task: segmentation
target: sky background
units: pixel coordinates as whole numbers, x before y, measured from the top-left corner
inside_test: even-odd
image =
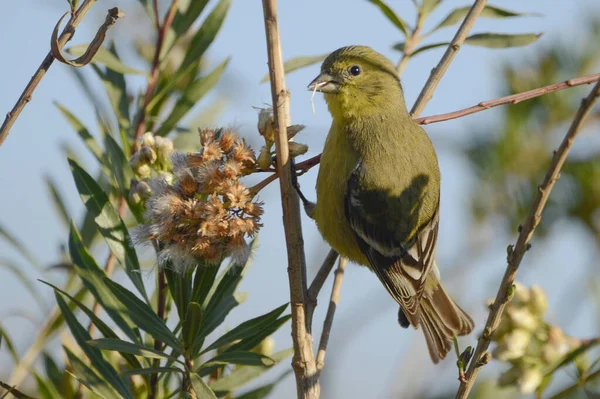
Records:
[[[79,217],[84,209],[77,195],[61,145],[72,147],[90,171],[96,167],[76,135],[52,103],[58,101],[91,126],[94,120],[93,111],[66,66],[54,63],[0,149],[0,225],[9,228],[45,265],[57,260],[58,246],[66,240],[67,230],[55,213],[42,177],[50,175],[62,191],[72,215]],[[429,361],[422,333],[398,328],[396,318],[397,308],[373,274],[352,264],[347,270],[327,356],[323,382],[323,398],[408,397],[428,381],[429,372],[444,376],[443,388],[456,385],[454,358],[434,367]],[[478,332],[485,322],[484,300],[494,294],[505,265],[505,247],[514,240],[514,232],[507,233],[506,225],[495,231],[493,227],[482,238],[469,235],[470,216],[469,195],[474,172],[456,149],[478,133],[492,133],[501,111],[496,109],[458,120],[427,126],[438,153],[442,175],[442,210],[437,258],[447,288],[474,317]],[[540,13],[544,16],[478,21],[471,32],[545,33],[533,46],[503,50],[493,50],[463,46],[422,116],[454,111],[505,94],[500,92],[499,73],[503,64],[523,62],[534,52],[560,40],[575,46],[584,26],[580,20],[600,12],[598,0],[563,1],[559,0],[504,0],[489,3],[514,11]],[[198,110],[219,98],[227,98],[227,107],[216,119],[217,126],[235,126],[252,142],[258,143],[255,108],[271,102],[269,85],[258,83],[267,71],[261,1],[233,0],[226,22],[206,58],[214,65],[231,56],[231,61],[217,90],[197,106]],[[397,62],[400,54],[390,48],[402,39],[397,29],[368,1],[306,0],[300,2],[280,1],[279,14],[284,58],[323,54],[349,44],[367,44]],[[66,0],[5,0],[0,17],[0,52],[0,113],[9,111],[49,49],[49,37],[56,22],[68,8]],[[258,255],[240,289],[249,293],[248,301],[233,311],[226,324],[231,327],[244,320],[266,312],[289,300],[285,250],[277,183],[260,193],[267,206]],[[539,284],[549,292],[551,308],[562,298],[551,294],[581,276],[577,273],[590,262],[592,243],[580,227],[567,225],[554,226],[570,235],[567,243],[555,234],[536,244],[524,261],[521,280]],[[288,75],[287,85],[292,94],[292,120],[308,126],[296,140],[310,145],[309,157],[321,151],[331,120],[321,96],[315,96],[316,116],[312,112],[307,84],[319,73],[316,65]],[[0,294],[0,318],[22,350],[35,338],[36,328],[48,312],[41,310],[13,276],[0,268],[3,289]],[[72,44],[88,43],[110,7],[117,5],[128,15],[110,30],[109,39],[120,41],[151,34],[138,1],[99,1],[78,29]],[[411,60],[402,77],[408,105],[412,104],[444,50],[440,49],[424,53]],[[307,259],[311,277],[328,250],[311,221],[304,218]],[[551,317],[573,335],[584,337],[597,331],[585,315],[560,314],[556,309]],[[425,25],[431,28],[455,7],[468,5],[466,1],[445,0]],[[390,1],[389,5],[409,23],[415,19],[411,0]],[[315,316],[315,330],[320,331],[331,284],[329,280],[321,293],[321,304]],[[17,260],[31,277],[38,277],[11,249],[0,241],[0,258]],[[314,199],[316,168],[299,180],[307,196]],[[291,376],[278,387],[273,397],[292,397],[295,385]],[[289,323],[276,334],[277,347],[282,350],[290,345]],[[456,26],[434,35],[430,42],[448,41],[455,32]],[[39,284],[35,285],[50,306],[55,301],[49,289]],[[140,62],[131,54],[123,53],[126,65],[141,68]],[[574,272],[566,277],[553,272],[567,263]],[[465,260],[465,256],[482,241],[486,249]],[[143,78],[133,78],[131,86],[140,90],[145,84]],[[475,343],[475,334],[461,340],[462,346]],[[4,357],[0,356],[0,378],[10,372],[2,366]],[[14,313],[15,309],[21,309],[33,322]],[[498,371],[488,366],[483,375]]]

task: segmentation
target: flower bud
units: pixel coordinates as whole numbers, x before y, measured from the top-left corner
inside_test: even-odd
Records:
[[[147,179],[151,177],[152,173],[152,168],[147,164],[142,164],[135,168],[134,169],[134,173],[139,177],[143,179]]]
[[[527,308],[514,308],[514,307],[507,310],[507,314],[511,321],[515,327],[524,329],[530,331],[535,331],[539,324],[539,319],[534,316]]]
[[[520,392],[524,394],[528,394],[533,393],[542,382],[543,378],[542,372],[537,368],[529,368],[524,371],[522,376],[520,380],[519,387]]]
[[[526,352],[528,346],[531,340],[531,332],[521,329],[517,329],[505,335],[504,339],[504,343],[500,345],[495,349],[493,354],[495,358],[503,361],[510,360],[522,357]]]
[[[267,170],[271,165],[272,163],[272,159],[270,151],[268,150],[266,146],[261,147],[261,151],[257,161],[258,166],[263,170]]]
[[[257,127],[260,134],[264,137],[267,144],[274,142],[274,132],[273,125],[274,121],[272,109],[261,109],[259,112]]]
[[[530,292],[522,283],[515,281],[514,284],[515,285],[514,298],[517,303],[522,304],[528,303],[530,299]]]
[[[159,136],[155,138],[156,142],[156,146],[155,147],[157,155],[157,160],[162,168],[168,168],[171,164],[171,157],[174,151],[173,142],[169,139],[164,138]]]
[[[156,152],[150,147],[142,147],[139,151],[140,156],[139,154],[140,162],[141,162],[145,164],[152,164],[156,161],[157,157]]]
[[[155,146],[155,139],[152,133],[150,132],[146,132],[139,140],[140,147],[149,147],[151,148]]]
[[[291,158],[304,154],[308,151],[308,146],[304,144],[293,142],[289,142],[289,153]]]
[[[535,314],[541,316],[547,310],[548,306],[547,296],[546,295],[542,288],[536,285],[532,285],[530,289],[530,300],[528,304],[531,311]]]

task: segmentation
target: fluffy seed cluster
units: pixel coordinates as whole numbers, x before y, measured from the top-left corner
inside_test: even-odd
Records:
[[[546,294],[538,285],[527,288],[516,282],[513,299],[508,304],[500,324],[492,339],[498,344],[491,355],[498,360],[507,362],[512,366],[499,378],[499,386],[517,386],[522,393],[533,393],[542,383],[546,371],[560,362],[564,356],[581,345],[581,340],[567,336],[559,327],[550,325],[544,321],[544,314],[548,307]]]
[[[254,152],[231,130],[202,130],[200,134],[202,147],[199,153],[188,153],[174,152],[171,157],[172,169],[172,182],[163,175],[158,175],[147,181],[151,193],[146,199],[145,223],[139,226],[135,235],[136,242],[159,242],[159,265],[169,261],[175,269],[182,272],[198,263],[199,258],[209,263],[219,263],[226,257],[231,256],[236,262],[242,262],[247,258],[249,250],[245,238],[254,236],[261,226],[260,219],[263,212],[262,203],[254,201],[252,193],[238,180],[256,169]]]

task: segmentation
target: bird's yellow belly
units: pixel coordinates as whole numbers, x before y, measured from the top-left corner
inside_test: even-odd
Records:
[[[317,200],[314,215],[319,231],[330,246],[343,256],[356,263],[368,266],[368,261],[358,247],[354,233],[345,215],[344,203],[347,181],[358,160],[357,155],[350,152],[334,152],[332,148],[340,148],[340,144],[337,140],[346,140],[344,135],[330,135],[324,149],[318,176],[316,189],[317,193]],[[347,148],[343,144],[341,148]]]

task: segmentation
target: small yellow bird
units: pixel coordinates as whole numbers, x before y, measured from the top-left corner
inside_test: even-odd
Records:
[[[372,270],[400,306],[399,322],[403,327],[422,326],[432,361],[437,364],[451,350],[454,336],[469,334],[474,327],[472,319],[449,297],[441,285],[438,270],[434,260],[438,230],[440,183],[440,172],[434,147],[424,130],[412,120],[406,107],[402,88],[393,64],[383,56],[367,46],[350,46],[339,49],[328,56],[322,65],[320,74],[308,87],[323,93],[333,120],[322,155],[316,188],[318,201],[314,205],[302,197],[325,240],[341,255]]]

